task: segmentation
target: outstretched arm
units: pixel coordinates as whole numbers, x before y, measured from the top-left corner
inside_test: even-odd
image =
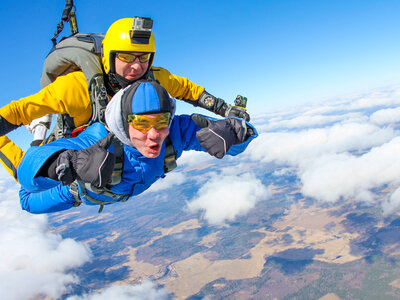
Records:
[[[0,137],[17,128],[21,125],[26,125],[34,120],[47,114],[68,114],[74,118],[75,125],[78,126],[85,124],[90,118],[91,114],[91,108],[86,79],[82,72],[75,72],[59,77],[54,82],[35,94],[21,99],[17,101],[13,101],[0,109]]]
[[[166,69],[158,67],[152,67],[152,71],[155,79],[159,81],[162,86],[167,90],[169,94],[175,98],[183,100],[195,106],[201,107],[223,117],[230,117],[228,116],[238,117],[250,122],[250,117],[246,110],[237,106],[233,106],[227,103],[223,99],[216,97],[205,91],[204,87],[198,85],[183,77],[172,74]]]

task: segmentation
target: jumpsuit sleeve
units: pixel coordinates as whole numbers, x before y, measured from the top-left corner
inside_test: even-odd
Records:
[[[59,181],[44,177],[35,177],[40,168],[51,155],[62,150],[62,147],[46,147],[47,145],[42,146],[36,146],[29,148],[20,164],[18,168],[18,178],[21,185],[21,188],[19,193],[21,208],[31,213],[46,213],[64,210],[72,207],[75,200],[73,196],[69,191],[69,186],[62,186]]]
[[[153,74],[155,79],[164,87],[171,96],[178,99],[183,100],[197,101],[200,97],[205,88],[192,82],[186,78],[182,77],[172,74],[167,70],[163,68],[159,67],[152,67]]]
[[[75,200],[74,196],[69,192],[69,186],[62,186],[60,184],[48,190],[37,193],[32,193],[27,191],[22,187],[19,192],[21,208],[26,211],[36,214],[47,213],[55,212],[65,210],[73,207]]]
[[[0,139],[0,163],[4,166],[8,173],[10,173],[17,181],[17,168],[24,155],[25,152],[6,136],[1,136]]]
[[[92,111],[86,78],[82,72],[76,71],[63,76],[59,76],[54,82],[45,87],[36,94],[14,101],[0,109],[0,115],[10,123],[15,125],[28,124],[32,121],[47,114],[69,114],[74,120],[75,126],[79,126],[85,124],[90,119]]]

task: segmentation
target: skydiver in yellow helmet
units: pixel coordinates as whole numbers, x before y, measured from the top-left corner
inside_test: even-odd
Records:
[[[113,23],[107,31],[102,44],[102,62],[104,70],[108,77],[111,85],[116,85],[115,89],[123,88],[142,77],[150,71],[154,59],[155,51],[155,45],[154,36],[150,28],[144,28],[148,31],[142,30],[136,37],[131,25],[135,19],[129,18],[124,18]],[[152,27],[152,20],[144,19],[142,23],[151,22],[147,27]],[[136,66],[134,62],[138,63]],[[151,76],[152,74],[147,74]]]
[[[120,89],[139,79],[153,79],[159,82],[168,92],[171,96],[208,110],[224,117],[236,116],[247,120],[251,119],[246,111],[238,107],[229,105],[223,100],[213,96],[205,91],[204,87],[197,85],[186,78],[172,74],[164,68],[152,66],[155,53],[155,45],[153,32],[147,28],[151,20],[147,18],[139,18],[125,18],[118,20],[111,25],[107,31],[102,44],[102,63],[104,70],[104,79],[107,89],[107,93],[110,98]],[[76,71],[60,76],[37,93],[10,103],[0,109],[0,161],[10,174],[17,178],[16,170],[24,154],[21,149],[4,135],[22,125],[26,125],[47,114],[59,114],[68,115],[73,127],[79,127],[88,123],[92,115],[92,107],[85,75],[82,71]],[[143,22],[141,30],[136,31],[134,24],[138,20]]]

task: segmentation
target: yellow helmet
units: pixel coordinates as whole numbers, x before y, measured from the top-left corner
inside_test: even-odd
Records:
[[[149,63],[149,69],[153,61],[155,50],[155,45],[154,36],[151,30],[153,21],[149,18],[144,18],[137,17],[133,18],[124,18],[116,21],[111,25],[107,31],[102,44],[103,46],[102,61],[106,75],[111,71],[114,72],[115,52],[137,52],[152,53]]]

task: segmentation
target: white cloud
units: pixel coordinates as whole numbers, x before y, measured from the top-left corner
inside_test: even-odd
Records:
[[[379,125],[383,125],[387,124],[396,123],[400,121],[400,108],[398,107],[396,108],[391,108],[379,110],[372,114],[370,117],[371,122]]]
[[[288,164],[292,166],[298,166],[309,160],[311,160],[322,155],[332,153],[339,153],[347,151],[358,150],[381,144],[390,140],[394,135],[394,131],[391,127],[382,128],[366,123],[349,123],[343,122],[324,128],[316,128],[297,131],[285,131],[266,133],[261,134],[258,139],[254,140],[249,146],[249,154],[252,159],[256,161],[269,162],[274,162],[282,164]]]
[[[400,187],[399,187],[390,195],[383,201],[382,206],[383,211],[384,215],[386,215],[390,214],[398,209],[400,205]]]
[[[211,225],[223,225],[227,221],[232,221],[237,217],[248,213],[255,205],[259,201],[268,199],[271,195],[270,190],[263,185],[261,181],[251,174],[233,175],[224,174],[222,173],[212,175],[207,182],[200,189],[197,195],[188,205],[189,210],[193,212],[199,211],[204,211],[204,217]]]
[[[68,300],[107,300],[111,299],[126,300],[160,300],[167,299],[167,292],[162,288],[157,288],[150,280],[145,280],[142,284],[134,285],[114,285],[105,289],[100,292],[95,292],[91,294],[87,294],[83,296],[73,296],[66,299]]]
[[[375,200],[375,197],[371,190],[386,185],[398,185],[400,182],[400,160],[396,158],[400,152],[400,136],[385,144],[374,148],[360,156],[356,156],[345,153],[321,156],[305,167],[301,170],[299,175],[303,184],[302,191],[304,195],[313,197],[319,200],[324,201],[332,202],[343,198],[349,200],[353,199],[357,200],[370,201]]]
[[[2,172],[0,179],[0,221],[0,293],[3,299],[29,299],[47,296],[53,298],[57,298],[67,290],[69,284],[79,282],[79,278],[69,271],[73,268],[78,267],[90,260],[91,254],[90,249],[83,244],[70,239],[64,239],[59,235],[48,232],[47,215],[33,215],[22,211],[19,205],[18,193],[19,187],[13,180],[7,178],[11,175]]]
[[[161,178],[156,182],[146,191],[142,194],[149,192],[155,192],[168,189],[172,187],[174,188],[181,184],[181,183],[185,182],[185,177],[184,173],[178,172],[172,172],[167,174],[165,178]]]
[[[184,151],[181,156],[181,157],[178,158],[177,163],[179,166],[190,165],[191,168],[196,168],[194,167],[200,166],[204,164],[207,164],[215,162],[216,158],[211,156],[207,152],[193,151]]]

